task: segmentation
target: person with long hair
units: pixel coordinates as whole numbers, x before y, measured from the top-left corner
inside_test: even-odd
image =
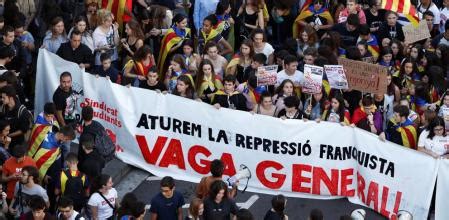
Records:
[[[294,96],[294,82],[289,79],[287,79],[283,81],[282,82],[276,89],[275,94],[272,99],[273,99],[273,103],[276,107],[278,112],[275,114],[278,114],[280,110],[284,109],[285,108],[284,101],[285,98],[290,96]]]
[[[131,84],[134,86],[138,87],[140,84],[145,83],[149,70],[151,67],[155,66],[155,62],[151,50],[148,46],[143,46],[138,49],[134,55],[133,59],[127,62],[124,67],[124,76],[128,78],[124,84]]]
[[[330,104],[328,100],[327,101],[327,96],[325,91],[323,87],[322,92],[315,94],[311,95],[311,97],[306,100],[304,106],[304,112],[307,118],[311,120],[313,120],[320,119],[322,114],[324,111],[329,105]]]
[[[320,39],[328,29],[329,30],[333,25],[334,21],[328,9],[324,6],[325,0],[313,0],[310,5],[306,5],[296,19],[293,28],[293,37],[297,39],[302,31],[300,30],[306,26],[310,26],[315,29]]]
[[[248,36],[249,33],[258,28],[263,29],[265,28],[264,14],[263,10],[263,4],[264,4],[262,0],[247,0],[241,5],[238,11],[237,15],[237,19],[239,20],[241,27],[241,34]]]
[[[145,38],[145,44],[149,45],[155,53],[155,56],[159,57],[159,52],[161,48],[163,38],[172,25],[173,19],[173,12],[168,8],[164,6],[160,5],[152,5],[150,11],[144,9],[140,17],[143,25],[142,30],[146,33]]]
[[[342,125],[349,125],[350,123],[350,116],[349,112],[345,107],[345,103],[343,97],[340,95],[335,95],[335,96],[331,98],[331,103],[329,109],[325,109],[325,110],[322,115],[322,120],[332,122],[339,123]]]
[[[268,43],[267,38],[264,31],[259,28],[254,30],[251,33],[251,38],[253,42],[253,45],[255,53],[263,53],[267,58],[267,63],[271,65],[272,64],[274,63],[274,49],[272,45]]]
[[[176,86],[177,78],[180,76],[188,73],[187,68],[185,64],[184,58],[180,54],[176,54],[171,58],[170,65],[166,73],[165,72],[164,82],[167,87],[169,92],[173,92],[175,90]]]
[[[87,0],[86,3],[85,17],[87,18],[87,27],[88,27],[90,31],[94,31],[97,26],[97,21],[98,23],[97,16],[97,12],[99,8],[98,2],[95,0]]]
[[[95,56],[95,65],[100,67],[101,63],[100,59],[101,53],[108,53],[111,55],[111,59],[113,66],[117,66],[118,55],[117,48],[119,41],[119,27],[117,23],[113,23],[114,18],[112,13],[106,9],[102,9],[97,11],[97,16],[99,24],[93,33],[93,37],[95,52],[94,50]]]
[[[398,17],[399,17],[397,13],[392,11],[387,11],[385,14],[386,22],[381,25],[378,30],[378,35],[379,45],[381,45],[384,38],[387,38],[391,40],[396,39],[400,41],[404,41],[405,37],[402,29],[402,25],[398,23]]]
[[[195,53],[194,46],[194,41],[190,39],[188,39],[184,41],[182,45],[182,51],[183,51],[182,55],[183,57],[188,70],[192,75],[196,75],[196,74],[198,70],[199,63],[201,62],[201,57],[199,54]]]
[[[197,97],[194,86],[194,82],[192,76],[189,74],[185,74],[178,77],[177,76],[177,81],[176,86],[173,92],[171,93],[174,95],[179,96],[190,99],[197,99]]]
[[[203,200],[202,200],[198,198],[193,198],[191,202],[188,210],[188,214],[185,219],[186,220],[203,220],[204,206]]]
[[[312,47],[317,49],[319,46],[317,34],[314,28],[308,25],[309,26],[305,26],[303,30],[300,35],[300,36],[297,40],[297,53],[299,56],[300,57],[304,57],[304,52],[307,48]]]
[[[224,89],[220,78],[215,74],[212,62],[207,59],[204,59],[200,64],[198,73],[196,77],[196,81],[195,86],[197,90],[197,94],[200,99],[202,99],[203,102],[210,103],[213,96],[216,91]]]
[[[228,64],[228,61],[221,55],[219,53],[218,45],[214,42],[208,42],[205,46],[204,50],[205,54],[203,55],[203,59],[207,59],[211,61],[213,65],[214,70],[216,74],[223,78],[226,73],[226,69]]]
[[[92,214],[92,220],[108,219],[114,216],[114,210],[119,207],[118,200],[117,192],[115,188],[113,188],[113,184],[111,176],[106,174],[102,174],[96,178],[93,186],[92,187],[92,194],[90,197],[87,205],[88,205]]]
[[[42,47],[53,53],[56,53],[62,43],[68,42],[68,38],[64,28],[64,23],[62,18],[60,17],[56,17],[52,20],[51,24],[50,29],[46,34],[46,35],[43,40],[43,44]]]
[[[437,117],[431,121],[427,129],[423,131],[419,137],[418,146],[418,151],[425,153],[435,158],[444,157],[445,159],[449,159],[449,152],[446,146],[449,142],[449,138],[446,134],[445,123],[441,117]]]
[[[139,23],[135,20],[132,20],[125,24],[125,32],[127,36],[126,38],[122,38],[121,41],[123,55],[122,53],[122,62],[125,63],[134,56],[135,52],[141,47],[143,46],[144,42],[144,35]]]
[[[271,94],[267,91],[265,91],[260,95],[259,102],[254,108],[252,111],[253,113],[270,116],[275,117],[276,117],[277,109],[277,108],[273,103]]]
[[[220,0],[218,3],[216,8],[215,15],[217,19],[217,23],[215,26],[216,31],[222,35],[231,45],[233,45],[230,39],[230,33],[231,29],[235,22],[230,13],[231,13],[232,8],[231,7],[230,0]]]
[[[252,60],[253,62],[252,58],[255,54],[253,46],[253,42],[249,39],[245,39],[242,43],[240,47],[239,53],[235,54],[227,66],[226,73],[227,74],[236,75],[238,81],[241,83],[245,82],[248,78],[250,76],[245,76],[245,72],[247,68],[251,66]]]
[[[73,30],[77,30],[82,34],[81,43],[82,43],[89,47],[90,48],[92,52],[95,49],[93,43],[92,33],[88,24],[90,24],[86,21],[88,21],[86,17],[82,15],[80,15],[76,17],[74,21],[74,25],[69,31],[68,37],[69,35],[70,37]]]
[[[272,196],[271,203],[272,208],[270,210],[269,209],[265,215],[264,220],[287,220],[289,219],[287,215],[284,213],[285,209],[287,202],[287,201],[286,197],[281,194]]]
[[[236,215],[238,208],[233,200],[228,197],[228,187],[226,183],[221,180],[216,180],[211,184],[209,196],[204,201],[204,220],[230,220],[231,214]],[[215,207],[220,207],[218,209]]]
[[[401,94],[406,95],[407,90],[413,82],[418,81],[421,79],[420,74],[419,76],[418,69],[416,63],[410,58],[405,58],[407,59],[403,60],[399,71],[396,71],[393,75],[393,81],[401,90]]]
[[[162,44],[157,63],[158,65],[159,73],[164,73],[168,67],[167,58],[170,60],[171,55],[176,51],[181,48],[183,41],[190,38],[190,28],[187,27],[188,23],[188,19],[185,15],[181,14],[177,14],[173,19],[173,24],[171,28],[167,31],[162,40]]]

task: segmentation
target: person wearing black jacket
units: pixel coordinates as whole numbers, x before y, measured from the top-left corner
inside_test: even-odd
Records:
[[[32,121],[32,116],[25,106],[21,104],[17,97],[14,87],[9,85],[2,88],[0,92],[1,94],[1,99],[3,103],[0,109],[0,113],[4,119],[6,119],[10,124],[11,128],[10,132],[9,137],[11,137],[11,142],[10,146],[13,148],[16,145],[24,142],[26,133],[30,130]]]
[[[231,75],[226,75],[223,80],[224,86],[224,91],[220,91],[216,92],[212,101],[212,104],[218,109],[221,107],[235,109],[245,111],[247,111],[246,102],[247,101],[245,96],[235,90],[235,84],[236,80],[235,76]]]
[[[92,136],[94,139],[94,141],[97,136],[101,135],[101,133],[105,131],[105,128],[97,121],[93,120],[93,108],[90,106],[86,106],[82,108],[81,116],[82,120],[82,132],[80,136],[80,139],[79,146],[83,145],[84,136],[88,134]],[[81,164],[86,157],[86,153],[83,151],[82,147],[79,147],[78,152],[78,157]]]
[[[94,149],[94,139],[93,135],[89,134],[84,134],[80,139],[81,144],[80,148],[84,154],[84,157],[82,161],[80,160],[79,165],[78,163],[78,168],[82,173],[86,174],[89,180],[95,179],[96,177],[100,176],[101,172],[105,165],[105,162],[101,155],[96,151]]]
[[[404,41],[405,37],[402,29],[402,25],[397,22],[398,18],[398,14],[396,12],[388,11],[386,13],[387,22],[386,22],[379,27],[378,32],[378,44],[382,46],[382,41],[384,38],[388,38],[391,40],[396,39],[400,41]]]

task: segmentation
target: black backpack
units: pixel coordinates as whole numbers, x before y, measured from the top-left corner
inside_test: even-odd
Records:
[[[113,159],[114,158],[115,150],[115,146],[112,140],[108,134],[107,133],[105,129],[102,129],[100,133],[98,133],[95,137],[95,142],[94,144],[95,148],[100,155],[104,158],[105,162],[107,162]]]
[[[71,198],[74,202],[76,204],[84,202],[84,186],[82,178],[84,174],[80,173],[76,176],[72,176],[70,170],[63,170],[64,174],[67,176],[67,180],[65,186],[65,190],[63,194],[63,195],[68,197]]]

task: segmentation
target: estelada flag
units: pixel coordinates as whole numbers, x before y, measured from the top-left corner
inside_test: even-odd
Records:
[[[299,24],[299,21],[304,20],[309,17],[315,15],[316,15],[325,19],[329,22],[330,21],[334,22],[333,21],[333,19],[328,9],[323,6],[320,10],[316,11],[314,10],[314,6],[315,5],[311,4],[309,6],[305,6],[295,20],[294,24],[293,25],[293,37],[295,38],[299,38],[299,35],[302,30],[303,27]]]
[[[410,0],[382,0],[381,8],[399,13],[400,14],[407,15],[405,16],[412,24],[417,25],[419,21],[418,14],[417,16],[417,11],[414,5],[412,5]]]
[[[158,72],[161,78],[165,73],[165,67],[166,59],[169,55],[170,51],[174,46],[179,44],[183,42],[184,40],[190,36],[190,29],[188,28],[185,29],[185,32],[175,31],[173,26],[173,28],[168,29],[167,33],[164,36],[162,40],[162,45],[160,50],[158,59],[157,63],[158,67]]]
[[[102,0],[102,5],[101,5],[103,9],[107,9],[113,13],[116,19],[119,25],[121,31],[123,27],[123,24],[128,22],[132,19],[131,15],[132,9],[132,0]]]

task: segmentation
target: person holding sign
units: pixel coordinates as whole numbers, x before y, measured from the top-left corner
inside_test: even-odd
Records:
[[[213,95],[216,91],[224,89],[220,79],[215,73],[213,67],[212,62],[207,59],[204,59],[200,64],[200,66],[198,74],[196,78],[196,83],[195,83],[197,90],[198,97],[204,102],[209,103]]]
[[[304,107],[305,111],[304,112],[307,117],[311,120],[313,120],[320,119],[322,116],[323,111],[324,113],[325,108],[328,108],[330,104],[327,98],[327,96],[324,90],[324,88],[323,87],[321,93],[314,94],[305,102]]]
[[[284,62],[284,70],[278,72],[277,77],[277,81],[275,87],[279,87],[284,80],[288,79],[292,81],[294,85],[296,93],[299,95],[300,93],[300,88],[304,81],[304,77],[303,72],[297,71],[298,63],[297,59],[294,55],[290,55],[285,57]]]

